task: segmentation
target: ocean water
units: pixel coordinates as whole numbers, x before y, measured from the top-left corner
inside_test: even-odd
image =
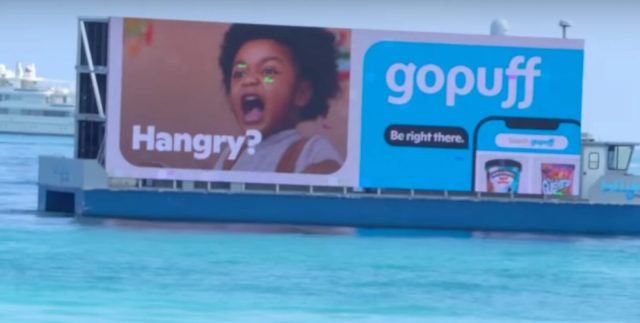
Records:
[[[44,214],[36,212],[37,155],[71,155],[73,142],[65,138],[7,135],[0,135],[0,322],[425,322],[527,322],[538,321],[561,322],[640,322],[640,240],[625,238],[502,236],[487,234],[461,234],[408,237],[397,236],[321,235],[274,233],[269,234],[223,232],[204,226],[80,221],[75,219]]]

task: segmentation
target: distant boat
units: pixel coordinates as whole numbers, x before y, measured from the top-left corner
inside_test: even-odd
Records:
[[[36,76],[36,68],[33,63],[23,67],[19,62],[14,70],[10,70],[4,65],[0,64],[0,133],[10,133],[52,135],[73,136],[75,131],[74,125],[75,117],[75,94],[68,82],[45,79]]]

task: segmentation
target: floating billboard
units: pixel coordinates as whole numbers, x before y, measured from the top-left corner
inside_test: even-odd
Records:
[[[578,191],[583,43],[575,40],[418,33],[120,18],[110,19],[107,148],[107,170],[110,176],[119,177],[366,187],[575,195]]]

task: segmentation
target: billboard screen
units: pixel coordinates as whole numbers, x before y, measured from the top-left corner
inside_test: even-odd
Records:
[[[362,186],[409,188],[443,190],[541,194],[577,194],[580,159],[580,131],[583,53],[581,42],[550,39],[379,32],[354,32],[354,49],[364,49],[362,83],[360,181]]]
[[[145,178],[343,186],[574,195],[578,192],[583,45],[579,40],[399,32],[118,18],[110,19],[110,38],[107,146],[107,171],[111,176]]]
[[[193,180],[332,185],[350,185],[357,171],[344,167],[348,155],[349,79],[350,31],[339,29],[212,23],[124,18],[111,18],[111,39],[109,89],[107,170],[111,176]]]

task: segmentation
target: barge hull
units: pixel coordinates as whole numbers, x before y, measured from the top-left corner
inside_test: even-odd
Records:
[[[599,235],[640,235],[640,215],[638,206],[538,201],[485,200],[464,198],[417,198],[357,195],[288,194],[284,193],[276,194],[241,192],[158,191],[154,190],[115,189],[63,190],[40,185],[40,199],[44,204],[53,192],[58,201],[61,193],[67,196],[67,201],[73,201],[73,213],[89,218],[167,221],[304,225],[333,226],[363,228],[410,229],[522,232],[560,234]],[[41,209],[47,209],[46,205],[41,205]]]

